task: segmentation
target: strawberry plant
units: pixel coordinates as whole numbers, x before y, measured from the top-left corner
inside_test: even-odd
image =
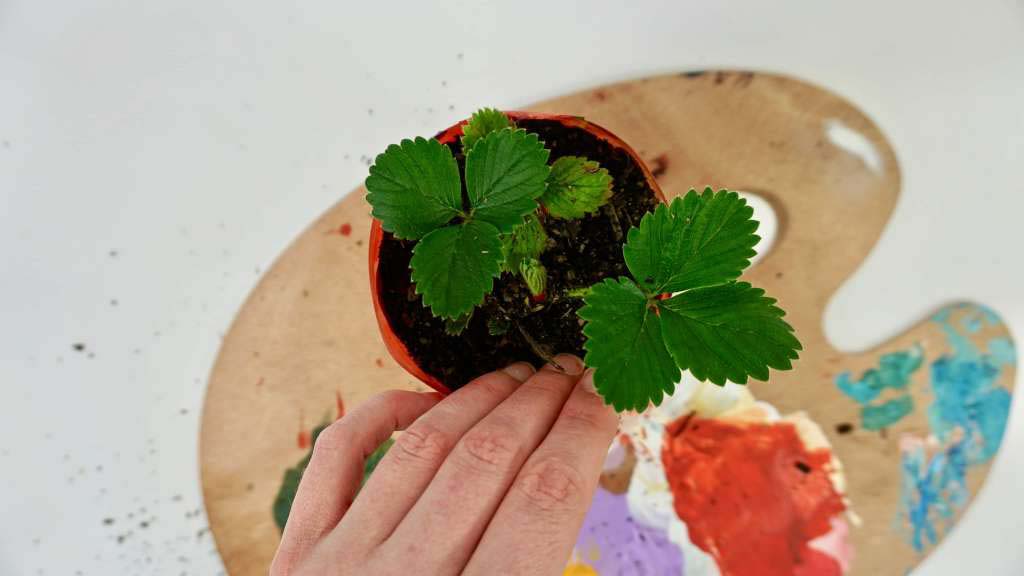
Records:
[[[392,145],[377,157],[365,182],[373,215],[392,243],[392,250],[408,259],[407,270],[392,270],[409,285],[406,294],[395,288],[387,323],[404,322],[408,342],[420,347],[421,362],[432,353],[464,345],[467,354],[475,345],[492,365],[504,361],[500,350],[490,355],[489,348],[526,349],[546,361],[560,346],[581,347],[599,393],[618,410],[641,410],[672,392],[683,371],[717,384],[769,378],[769,369],[789,370],[801,347],[781,309],[762,290],[737,280],[755,253],[757,223],[746,201],[733,191],[693,190],[667,204],[660,203],[648,172],[637,159],[586,133],[592,125],[576,128],[532,122],[535,132],[495,109],[483,109],[462,126],[459,141],[417,138]],[[417,317],[417,307],[429,310],[429,317]],[[452,390],[465,382],[443,383]],[[492,366],[481,360],[479,373]]]

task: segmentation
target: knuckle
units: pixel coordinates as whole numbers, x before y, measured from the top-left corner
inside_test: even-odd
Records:
[[[486,374],[477,378],[451,395],[449,401],[466,409],[471,408],[473,404],[481,402],[482,395],[487,403],[491,404],[507,397],[512,389],[515,382],[511,376],[500,372]],[[463,389],[464,393],[460,394]]]
[[[565,393],[571,384],[570,380],[566,377],[562,375],[553,374],[549,375],[539,376],[525,384],[524,387],[531,395],[544,396],[554,405],[561,405],[565,400]]]
[[[584,483],[579,472],[567,463],[557,458],[548,458],[529,466],[515,485],[528,504],[542,511],[553,512],[571,510],[581,503]]]
[[[617,427],[617,419],[613,413],[604,406],[597,403],[582,403],[570,401],[566,404],[559,418],[570,430],[584,434],[592,434],[597,431],[612,430]]]
[[[401,404],[408,392],[401,390],[388,390],[376,394],[367,404],[373,405],[372,411],[378,411],[382,410],[390,413]]]
[[[447,454],[450,441],[447,435],[439,429],[429,425],[419,425],[410,428],[398,436],[391,451],[398,463],[405,464],[439,466]]]
[[[520,451],[520,442],[512,430],[503,426],[489,425],[472,429],[463,438],[460,443],[460,453],[462,461],[471,468],[477,470],[504,470],[510,468],[515,461]]]
[[[318,452],[333,452],[341,450],[352,443],[353,435],[351,420],[346,417],[333,423],[319,433],[315,441],[314,450]]]

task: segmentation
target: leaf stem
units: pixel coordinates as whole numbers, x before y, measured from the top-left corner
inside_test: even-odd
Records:
[[[546,362],[549,363],[559,370],[564,372],[564,368],[559,364],[545,347],[538,342],[522,327],[520,323],[515,322],[515,326],[535,354]]]
[[[612,230],[618,242],[622,242],[623,238],[623,234],[618,213],[613,204],[614,203],[608,202],[604,207],[609,215],[612,226]]]

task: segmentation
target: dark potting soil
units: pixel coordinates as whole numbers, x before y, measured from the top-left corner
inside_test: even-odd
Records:
[[[596,214],[577,220],[565,220],[541,217],[550,241],[540,259],[548,271],[547,291],[543,300],[536,301],[519,275],[504,273],[496,280],[492,291],[475,311],[466,329],[459,335],[446,335],[444,321],[433,317],[411,285],[409,265],[414,243],[396,239],[386,232],[380,247],[379,281],[382,307],[392,328],[421,367],[454,390],[480,375],[520,360],[539,365],[545,361],[534,350],[539,347],[546,355],[568,352],[584,357],[582,323],[575,313],[583,304],[581,299],[567,296],[567,291],[591,286],[605,278],[629,275],[621,250],[630,226],[638,226],[643,215],[656,207],[658,200],[644,177],[643,171],[630,155],[582,129],[570,128],[552,120],[519,120],[517,126],[537,134],[551,152],[550,162],[567,155],[583,156],[597,161],[613,176],[613,194],[609,203]],[[490,335],[488,321],[493,319],[508,327],[502,335]],[[449,144],[458,161],[461,173],[464,163],[460,142]]]

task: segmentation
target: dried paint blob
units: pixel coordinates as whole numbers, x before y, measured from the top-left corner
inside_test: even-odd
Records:
[[[849,569],[852,553],[845,514],[844,481],[839,462],[833,457],[824,432],[802,412],[782,418],[772,406],[755,400],[745,386],[684,383],[659,407],[623,419],[620,439],[608,454],[599,487],[564,574],[680,574],[705,576],[778,574],[841,575]],[[768,565],[778,566],[777,572],[765,571]]]
[[[830,532],[833,518],[845,510],[845,504],[829,478],[831,455],[827,450],[807,450],[792,423],[761,424],[737,423],[697,417],[685,417],[669,426],[662,454],[667,476],[674,496],[675,510],[688,527],[693,541],[717,559],[722,574],[807,575],[841,575],[841,567],[836,559],[810,546],[811,541]]]

